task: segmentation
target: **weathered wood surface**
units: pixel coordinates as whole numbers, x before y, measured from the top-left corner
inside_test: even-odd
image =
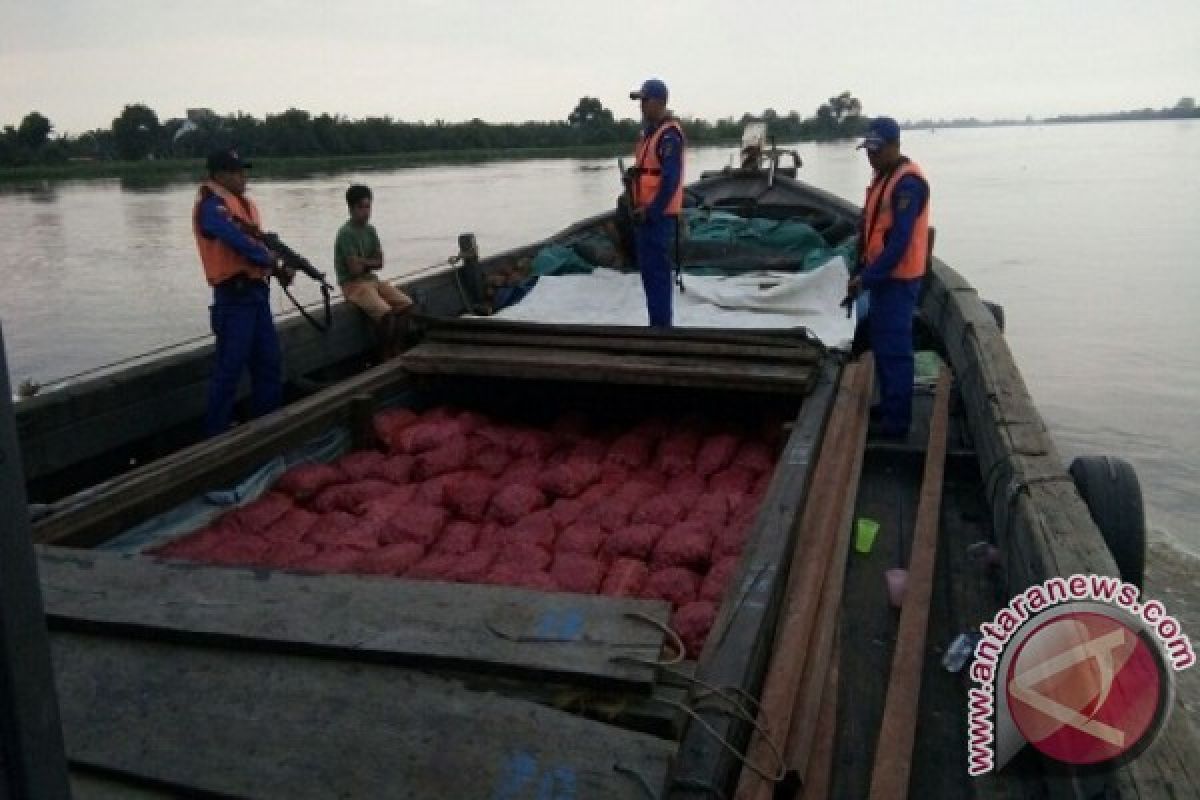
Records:
[[[794,545],[793,526],[805,505],[812,468],[818,458],[835,390],[842,370],[830,361],[824,365],[813,392],[804,402],[751,532],[740,563],[696,667],[696,677],[709,685],[733,688],[757,698],[772,645],[772,634],[787,578],[785,565],[789,563]],[[697,714],[717,735],[694,722],[687,724],[672,770],[667,794],[672,800],[729,795],[742,764],[716,737],[743,751],[752,727],[750,723],[711,703],[696,705]]]
[[[632,355],[603,352],[531,347],[467,345],[427,342],[413,348],[395,360],[406,370],[415,374],[495,376],[535,379],[569,379],[604,383],[727,388],[798,394],[807,393],[816,374],[817,366],[757,363],[726,358]]]
[[[1065,468],[1064,462],[1031,398],[1002,333],[974,289],[956,272],[937,259],[921,308],[923,316],[940,334],[961,387],[968,423],[978,456],[1010,596],[1051,577],[1078,574],[1120,575],[1114,561]],[[1100,773],[1049,767],[1048,790],[1050,797],[1140,797],[1163,788],[1187,797],[1200,787],[1200,742],[1189,724],[1172,724],[1148,752],[1126,767]]]
[[[671,743],[517,700],[464,690],[451,681],[413,671],[382,666],[72,634],[55,633],[52,644],[71,763],[156,782],[181,790],[251,798],[511,798],[515,800],[550,798],[645,798],[643,787],[624,770],[631,770],[655,790],[662,785]]]
[[[908,797],[912,765],[913,740],[916,732],[922,672],[926,659],[926,639],[938,541],[947,437],[949,395],[951,379],[949,370],[943,368],[938,380],[931,420],[924,472],[918,503],[914,537],[907,569],[907,577],[883,716],[879,732],[869,797],[879,800],[902,800]]]
[[[773,347],[805,347],[819,354],[826,349],[804,329],[733,329],[696,327],[661,329],[653,329],[643,326],[594,325],[586,324],[551,324],[492,318],[477,318],[465,317],[448,319],[424,317],[423,321],[428,335],[434,338],[447,333],[518,334],[529,337],[548,335],[563,337],[638,339],[663,343],[701,342],[715,344]]]
[[[864,444],[868,427],[873,361],[865,360],[862,365],[865,380],[857,397],[859,403],[852,416],[851,427],[845,442],[853,454],[838,511],[839,515],[829,568],[822,581],[821,595],[815,623],[804,660],[803,676],[792,717],[785,755],[787,770],[796,772],[806,787],[810,781],[810,760],[823,745],[821,738],[823,730],[832,730],[835,720],[828,720],[826,728],[821,727],[819,716],[826,713],[829,672],[837,670],[836,640],[842,607],[846,573],[855,521],[858,491],[866,450]],[[831,765],[825,764],[823,768],[828,771]]]
[[[819,701],[819,693],[825,682],[824,670],[817,676],[815,661],[828,656],[828,649],[822,650],[818,609],[824,602],[828,611],[837,606],[838,599],[824,596],[827,589],[841,593],[841,575],[844,571],[849,526],[848,513],[852,513],[871,392],[873,363],[869,357],[845,367],[798,525],[785,594],[760,701],[759,724],[746,751],[746,760],[759,768],[741,770],[736,796],[740,800],[768,800],[787,767],[788,740],[807,668],[812,664],[813,703],[804,710],[811,713],[814,724]],[[833,642],[833,617],[829,621],[829,642]]]
[[[235,480],[292,446],[337,425],[350,422],[353,397],[399,384],[405,376],[394,362],[388,362],[263,418],[257,419],[226,434],[197,444],[59,502],[59,511],[37,521],[33,533],[36,542],[86,546],[99,543],[127,528],[192,497],[221,485],[223,481]]]
[[[639,614],[665,625],[669,609],[665,603],[638,599],[541,592],[501,587],[327,575],[313,576],[265,570],[210,567],[178,562],[162,563],[146,557],[41,547],[39,562],[46,612],[53,628],[319,654],[343,659],[436,664],[486,671],[500,671],[649,691],[655,675],[651,667],[613,660],[619,656],[659,659],[665,638],[661,629],[629,615]]]
[[[652,355],[699,356],[798,364],[813,364],[819,360],[820,354],[814,347],[798,344],[763,345],[687,340],[672,338],[600,336],[559,335],[552,330],[545,333],[512,333],[468,330],[442,330],[432,329],[425,341],[452,344],[463,344],[481,348],[496,346],[533,346],[567,350],[582,350],[605,353]]]
[[[801,783],[800,800],[825,800],[829,797],[832,784],[832,774],[837,735],[836,723],[839,687],[839,646],[836,633],[830,657],[830,664],[821,696],[820,707],[816,725],[815,745],[807,761],[804,779]]]

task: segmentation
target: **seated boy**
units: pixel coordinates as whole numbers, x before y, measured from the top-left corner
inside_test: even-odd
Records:
[[[374,226],[369,223],[372,207],[372,194],[368,186],[355,184],[349,187],[345,195],[350,217],[340,228],[336,237],[334,262],[340,287],[346,299],[365,312],[376,324],[381,358],[388,358],[395,354],[401,334],[406,327],[402,318],[412,305],[411,299],[390,283],[379,279],[375,273],[382,268],[384,260],[380,241]]]

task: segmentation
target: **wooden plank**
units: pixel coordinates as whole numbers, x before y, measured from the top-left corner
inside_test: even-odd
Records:
[[[35,557],[33,552],[21,456],[16,432],[3,331],[0,326],[0,513],[0,797],[67,798],[69,793],[61,729]]]
[[[873,367],[869,357],[845,367],[797,532],[797,539],[788,574],[788,589],[776,631],[775,640],[760,701],[759,724],[746,751],[746,760],[760,769],[742,769],[736,796],[741,800],[772,797],[775,788],[770,771],[788,766],[779,762],[786,750],[807,660],[813,649],[818,607],[839,561],[843,571],[845,562],[838,548],[847,542],[841,531],[852,483],[857,484],[854,467],[861,464]],[[825,685],[822,673],[819,686]]]
[[[90,488],[57,504],[63,510],[39,520],[33,527],[36,542],[89,546],[103,541],[122,530],[226,481],[238,478],[293,445],[349,420],[351,398],[362,393],[376,392],[403,381],[405,373],[392,361],[215,438],[193,445],[170,456],[127,473],[99,487]]]
[[[515,671],[548,678],[648,691],[654,680],[654,669],[613,659],[626,656],[657,660],[665,640],[660,628],[628,616],[637,613],[665,625],[669,608],[659,601],[531,591],[503,587],[346,576],[314,576],[264,570],[216,568],[184,563],[163,563],[141,556],[41,547],[39,558],[48,619],[55,629],[80,630],[319,654],[346,659],[447,665],[480,671]]]
[[[858,493],[856,516],[875,519],[881,526],[872,550],[866,554],[855,551],[848,562],[843,591],[843,607],[839,621],[841,685],[837,724],[838,736],[831,797],[866,798],[875,746],[886,695],[886,676],[889,670],[896,625],[896,612],[888,605],[885,570],[907,562],[915,511],[915,498],[919,491],[919,469],[908,459],[899,460],[868,450]]]
[[[463,344],[481,348],[505,345],[531,347],[544,347],[563,350],[586,350],[595,352],[716,357],[800,364],[814,364],[821,356],[812,348],[792,344],[770,346],[651,338],[567,336],[550,334],[498,333],[479,331],[433,330],[428,335],[425,341],[452,344]]]
[[[830,657],[830,664],[821,696],[820,708],[816,726],[815,746],[808,760],[800,794],[801,800],[824,800],[829,797],[832,785],[833,762],[837,732],[836,726],[839,685],[839,650],[838,639],[836,633]]]
[[[811,395],[804,401],[761,509],[748,538],[743,556],[696,668],[696,677],[710,685],[729,687],[757,698],[771,647],[773,629],[787,577],[785,568],[794,547],[793,530],[799,511],[805,507],[812,468],[820,452],[840,367],[827,361]],[[705,725],[692,721],[687,724],[671,773],[667,791],[668,798],[710,798],[729,794],[742,763],[722,745],[722,740],[739,749],[745,747],[752,725],[722,709],[702,704],[694,710]]]
[[[445,331],[464,331],[484,333],[515,333],[564,336],[635,338],[664,342],[701,342],[723,344],[740,344],[752,346],[808,346],[819,352],[824,352],[824,346],[803,328],[787,329],[734,329],[690,327],[686,328],[652,329],[645,326],[622,326],[579,324],[538,323],[491,318],[460,318],[444,319],[423,317],[430,334]]]
[[[641,785],[621,769],[633,771],[652,788],[661,786],[671,746],[666,742],[521,701],[462,689],[453,682],[409,670],[369,665],[58,633],[53,637],[53,652],[63,704],[68,753],[73,764],[154,781],[184,791],[243,797],[329,798],[333,797],[496,798],[645,798]]]
[[[626,383],[727,388],[794,393],[807,391],[815,375],[815,368],[764,364],[749,364],[735,360],[714,358],[692,359],[611,354],[586,351],[567,352],[519,347],[491,347],[478,349],[435,343],[423,343],[395,359],[404,369],[416,374],[501,376],[534,379],[565,379],[607,383]]]
[[[913,742],[916,732],[917,708],[925,656],[925,644],[936,557],[945,460],[949,394],[951,379],[949,370],[943,367],[937,385],[924,473],[916,517],[915,532],[882,723],[879,734],[869,796],[874,800],[901,800],[908,796]]]
[[[858,488],[862,473],[869,416],[869,403],[872,393],[873,360],[864,357],[863,364],[864,382],[857,396],[859,405],[854,408],[850,429],[844,441],[852,456],[848,474],[843,479],[843,489],[831,559],[823,581],[817,615],[803,660],[803,677],[795,703],[785,754],[787,770],[796,772],[805,786],[809,783],[809,759],[821,744],[819,716],[824,711],[829,671],[836,668],[836,641],[857,502]]]

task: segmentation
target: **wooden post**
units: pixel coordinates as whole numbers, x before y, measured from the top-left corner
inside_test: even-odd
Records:
[[[70,798],[58,704],[29,521],[22,463],[17,438],[2,330],[0,331],[0,510],[0,695],[0,798]]]
[[[941,504],[947,432],[950,379],[949,370],[943,366],[937,383],[924,471],[914,529],[914,536],[902,609],[871,781],[869,797],[873,800],[902,800],[908,796],[913,745],[916,732],[917,712],[925,654],[926,633],[933,582]]]
[[[469,232],[458,235],[459,255],[462,261],[460,272],[470,306],[463,311],[476,313],[478,307],[483,305],[485,300],[485,288],[481,270],[477,244],[474,234]]]

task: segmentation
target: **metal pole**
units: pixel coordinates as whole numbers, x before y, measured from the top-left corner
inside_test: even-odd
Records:
[[[22,464],[16,430],[2,330],[0,326],[0,798],[70,798],[70,794],[59,710],[49,651],[49,643],[33,547]]]

